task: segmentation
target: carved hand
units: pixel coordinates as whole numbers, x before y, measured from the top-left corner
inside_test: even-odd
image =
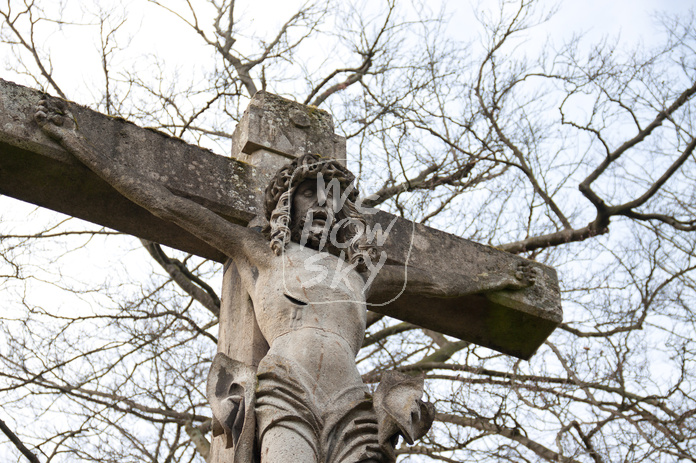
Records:
[[[537,269],[531,266],[528,263],[524,262],[518,265],[513,275],[514,278],[510,282],[504,289],[511,289],[509,290],[522,289],[534,285],[538,276],[537,273]]]
[[[59,141],[63,141],[67,135],[76,133],[77,125],[74,117],[68,109],[67,103],[63,100],[46,96],[38,102],[34,116],[37,123],[46,134]]]
[[[490,276],[482,282],[480,282],[480,289],[474,292],[490,293],[499,291],[520,290],[531,286],[536,283],[538,276],[537,269],[533,267],[527,262],[521,262],[512,269],[502,270],[499,274]]]

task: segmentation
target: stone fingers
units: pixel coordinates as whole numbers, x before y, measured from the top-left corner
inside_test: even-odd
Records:
[[[65,130],[74,130],[75,126],[72,114],[70,113],[66,102],[59,99],[50,97],[46,95],[37,103],[34,118],[37,123],[42,129],[46,133],[53,138],[61,139]]]
[[[538,273],[537,269],[526,262],[521,262],[523,263],[518,264],[515,273],[515,277],[518,281],[521,287],[526,287],[534,285],[536,282],[538,277]]]

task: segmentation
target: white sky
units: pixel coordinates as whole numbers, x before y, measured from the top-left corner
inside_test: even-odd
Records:
[[[531,32],[526,46],[532,47],[543,42],[548,34],[552,43],[559,45],[574,34],[587,31],[587,38],[594,41],[605,35],[615,36],[620,34],[622,43],[629,44],[643,41],[647,46],[654,40],[655,10],[684,15],[695,5],[691,0],[567,0],[556,3],[559,12],[547,23]],[[107,11],[112,3],[127,5],[129,28],[120,34],[120,43],[127,44],[130,52],[120,58],[125,61],[137,55],[154,55],[170,65],[177,66],[186,74],[212,54],[189,28],[181,27],[179,20],[143,0],[116,2],[112,0],[99,0],[94,3]],[[96,26],[86,26],[82,28],[64,28],[71,36],[55,34],[43,42],[43,46],[51,49],[57,78],[70,98],[79,101],[90,102],[97,96],[84,93],[89,85],[103,81],[95,36]],[[252,2],[237,2],[237,17],[250,26],[249,30],[274,32],[304,1],[267,0]],[[441,3],[445,3],[447,11],[452,14],[448,31],[455,39],[476,40],[477,34],[473,12],[496,7],[498,0],[468,1],[456,0],[445,2],[429,0],[424,2],[430,9],[439,10]],[[7,46],[0,46],[0,62],[12,63],[14,59]],[[66,2],[67,8],[82,8],[90,2]],[[11,80],[22,80],[17,76],[5,72],[2,76]],[[372,9],[381,2],[363,2],[366,8]],[[182,0],[166,0],[167,5],[180,5]],[[193,4],[205,4],[205,0],[194,0]],[[134,35],[130,43],[124,38]],[[201,24],[207,24],[205,18],[201,17]],[[243,45],[243,36],[237,44]],[[549,0],[546,6],[555,4]],[[132,21],[141,16],[142,20]]]

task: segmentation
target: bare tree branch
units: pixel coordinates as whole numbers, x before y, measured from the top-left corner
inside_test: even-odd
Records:
[[[188,270],[185,264],[175,259],[170,259],[158,244],[145,240],[140,241],[151,256],[170,276],[179,286],[213,314],[217,319],[219,316],[220,304],[220,300],[216,293],[210,286]]]
[[[470,418],[456,415],[441,413],[436,413],[436,420],[442,422],[456,424],[460,426],[470,427],[482,431],[499,435],[519,443],[527,448],[543,459],[552,462],[557,462],[562,461],[570,463],[578,463],[580,461],[563,456],[536,442],[524,435],[521,430],[508,428],[500,426],[482,417]]]
[[[40,461],[23,443],[10,428],[6,425],[4,421],[0,419],[0,428],[3,432],[17,448],[30,462],[35,463],[40,463]]]

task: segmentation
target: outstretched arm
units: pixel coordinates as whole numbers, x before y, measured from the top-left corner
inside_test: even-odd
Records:
[[[146,209],[157,217],[175,223],[230,257],[246,257],[259,266],[265,266],[266,262],[272,255],[268,244],[259,233],[231,223],[204,207],[190,200],[173,194],[162,185],[149,179],[137,171],[106,156],[89,143],[79,132],[75,119],[69,111],[65,101],[50,97],[46,97],[39,102],[35,116],[37,123],[46,134],[57,141],[68,151],[127,198]]]
[[[376,274],[369,289],[368,296],[375,296],[379,299],[393,297],[399,294],[407,295],[414,294],[430,297],[453,298],[476,294],[484,294],[504,290],[516,290],[525,288],[533,285],[537,277],[535,269],[527,263],[523,262],[509,268],[501,268],[496,273],[436,275],[417,268],[392,265],[384,265]]]

